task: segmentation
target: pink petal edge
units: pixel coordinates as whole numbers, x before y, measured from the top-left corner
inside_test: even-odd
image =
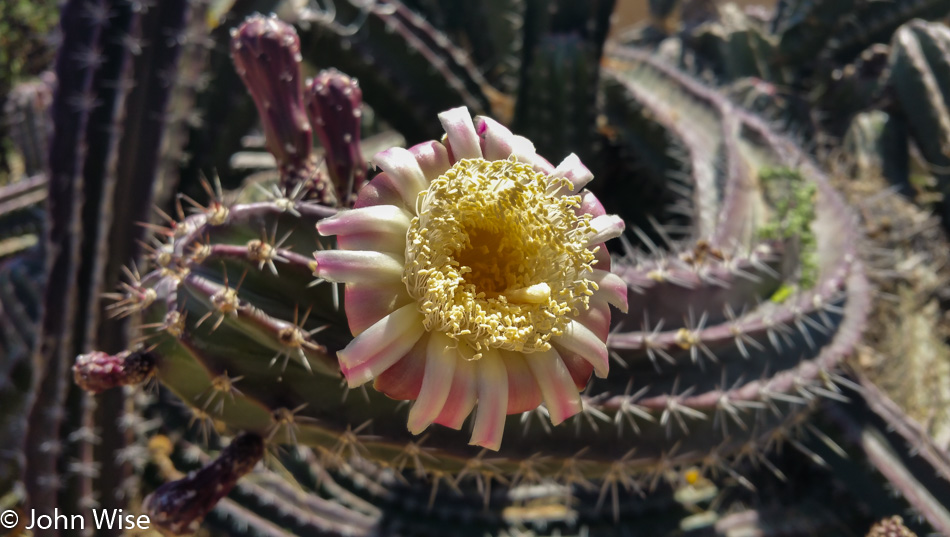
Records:
[[[476,386],[476,369],[475,362],[461,359],[456,361],[456,366],[449,394],[444,406],[434,422],[447,427],[457,430],[461,428],[465,420],[471,413],[474,407],[477,395]]]
[[[360,334],[343,349],[337,352],[337,356],[349,387],[357,387],[371,380],[393,365],[413,347],[425,331],[422,322],[422,317],[414,303],[406,305],[383,318]]]
[[[547,351],[543,351],[526,356],[526,360],[534,375],[541,391],[544,403],[549,413],[550,419],[553,425],[558,425],[582,410],[582,403],[579,392],[564,362],[556,350],[552,348]]]
[[[403,256],[371,251],[321,250],[314,253],[316,264],[314,275],[332,282],[366,283],[401,282],[404,267]]]
[[[422,383],[417,400],[413,404],[410,410],[407,426],[411,434],[419,434],[437,419],[445,406],[450,394],[457,363],[460,359],[453,341],[442,333],[434,332],[430,336],[426,351],[426,363]]]
[[[553,342],[560,348],[575,353],[590,363],[594,368],[595,374],[600,378],[606,378],[609,370],[609,356],[605,342],[588,328],[575,319],[568,323],[561,335],[553,338]]]
[[[476,362],[477,374],[478,403],[472,435],[469,443],[496,451],[500,448],[507,413],[508,399],[508,374],[502,359],[497,351],[490,349],[483,352],[482,357]]]

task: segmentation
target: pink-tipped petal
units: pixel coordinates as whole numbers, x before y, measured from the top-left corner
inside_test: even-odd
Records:
[[[507,159],[512,153],[514,148],[515,142],[514,136],[509,129],[496,121],[490,118],[482,116],[475,117],[476,130],[479,136],[481,149],[485,159],[491,161]]]
[[[476,370],[475,361],[461,359],[457,360],[449,395],[441,411],[434,422],[456,430],[461,428],[465,420],[471,413],[474,407],[477,395],[476,384]],[[465,343],[457,343],[461,346]]]
[[[577,354],[589,362],[594,368],[595,374],[600,378],[606,378],[609,370],[609,357],[606,345],[600,337],[588,328],[576,320],[572,320],[567,325],[560,336],[553,338],[555,344],[566,350]]]
[[[402,255],[405,249],[405,237],[409,227],[410,215],[402,208],[392,205],[379,205],[343,211],[318,223],[316,228],[323,236],[337,235],[337,249],[352,250],[378,251]]]
[[[552,424],[557,425],[581,411],[582,404],[579,392],[567,367],[556,350],[552,348],[546,351],[534,353],[525,357],[540,389],[544,403],[548,410]]]
[[[324,219],[317,223],[316,227],[318,232],[324,236],[354,234],[367,232],[400,234],[404,237],[410,225],[411,217],[404,209],[391,205],[380,205],[348,210],[342,210],[335,215]]]
[[[593,246],[611,239],[616,238],[623,234],[625,227],[624,221],[618,215],[609,215],[605,214],[596,217],[592,219],[591,223],[594,233],[588,240],[588,247]]]
[[[628,310],[628,290],[626,282],[619,276],[606,270],[594,269],[590,279],[599,287],[594,296],[602,299],[626,313]]]
[[[423,373],[426,367],[426,351],[429,341],[429,333],[424,333],[408,353],[374,379],[373,388],[395,400],[413,400],[417,398],[420,392],[423,380]]]
[[[463,106],[440,113],[438,117],[445,131],[450,148],[453,163],[463,159],[483,158],[479,143],[479,139],[476,133],[469,110]]]
[[[430,141],[415,145],[409,149],[410,153],[414,156],[424,174],[425,178],[429,183],[446,172],[451,165],[447,151],[444,145],[436,141]]]
[[[393,185],[400,194],[405,204],[409,207],[414,207],[419,193],[427,188],[429,184],[421,168],[412,153],[404,148],[394,147],[380,152],[373,158],[373,162],[388,175]]]
[[[542,395],[531,369],[526,361],[534,354],[527,356],[521,353],[501,350],[499,353],[506,368],[508,377],[508,402],[506,414],[514,414],[529,411],[538,407],[542,400]]]
[[[412,298],[408,294],[402,282],[395,284],[374,284],[370,283],[350,284],[345,286],[345,301],[347,322],[352,333],[355,337],[394,311],[412,302]]]
[[[358,193],[358,197],[354,207],[359,208],[381,205],[387,205],[406,206],[405,202],[388,175],[384,173],[379,173],[370,181],[362,186]],[[414,206],[408,206],[411,210]]]
[[[359,335],[345,348],[337,353],[341,368],[350,388],[357,387],[371,380],[390,367],[410,351],[425,331],[422,321],[422,316],[414,303],[402,307],[382,319]]]
[[[477,375],[478,403],[472,435],[469,443],[496,451],[500,448],[507,412],[508,400],[508,377],[506,368],[499,353],[492,349],[487,349],[476,363]]]
[[[317,266],[313,275],[333,282],[364,283],[401,282],[404,266],[403,256],[370,251],[322,250],[314,253]]]
[[[560,178],[564,178],[571,182],[572,186],[570,190],[559,191],[560,194],[576,194],[582,190],[594,177],[592,173],[580,160],[576,154],[572,153],[561,161],[550,176]]]
[[[426,352],[426,361],[422,383],[418,398],[410,409],[408,421],[408,429],[413,434],[419,434],[438,418],[448,400],[452,386],[457,362],[461,361],[453,340],[438,332],[433,332],[429,339]]]

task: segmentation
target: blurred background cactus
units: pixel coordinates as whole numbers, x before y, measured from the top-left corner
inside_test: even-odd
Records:
[[[60,9],[16,2],[0,11],[0,85],[4,103],[0,197],[0,510],[83,513],[96,506],[145,515],[168,534],[243,535],[859,535],[950,534],[950,355],[947,311],[949,192],[950,1],[938,0],[812,2],[795,0],[746,7],[709,0],[287,1],[249,0],[68,0]],[[586,384],[577,416],[552,427],[544,405],[507,418],[504,444],[496,452],[468,445],[469,432],[434,426],[418,437],[405,430],[408,406],[369,387],[348,390],[335,355],[353,339],[346,300],[368,300],[314,277],[313,251],[337,248],[334,239],[317,234],[316,223],[353,206],[378,151],[442,137],[438,113],[459,106],[493,117],[527,139],[552,163],[575,153],[595,175],[587,188],[627,224],[623,237],[608,243],[612,272],[626,288],[627,312],[592,301],[599,315],[610,315],[610,373]],[[50,529],[33,535],[119,535],[87,524],[81,532]],[[620,24],[617,12],[648,8],[643,22]]]

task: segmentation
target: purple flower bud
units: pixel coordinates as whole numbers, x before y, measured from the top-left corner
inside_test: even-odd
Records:
[[[231,54],[236,70],[253,98],[264,127],[268,150],[274,155],[278,163],[284,187],[292,187],[301,182],[313,182],[312,190],[321,201],[330,202],[334,198],[323,178],[318,176],[312,152],[312,131],[305,109],[300,65],[301,59],[299,38],[294,27],[272,16],[268,17],[257,14],[249,17],[231,33]]]
[[[152,522],[164,531],[173,535],[180,535],[194,533],[208,512],[212,510],[218,502],[231,491],[239,479],[251,471],[264,455],[264,443],[262,438],[255,434],[246,433],[237,437],[220,454],[217,459],[201,469],[182,479],[164,484],[146,498],[143,505]]]
[[[345,205],[351,205],[366,178],[367,167],[362,155],[360,145],[360,134],[362,93],[357,80],[335,69],[326,69],[308,82],[307,93],[307,110],[312,124],[321,143],[325,149],[325,156],[328,172],[337,190],[337,197]]]
[[[110,355],[100,351],[95,351],[78,356],[73,367],[74,380],[78,386],[84,390],[97,393],[120,386],[135,385],[145,381],[154,374],[156,366],[155,357],[150,353],[126,351],[114,355]]]

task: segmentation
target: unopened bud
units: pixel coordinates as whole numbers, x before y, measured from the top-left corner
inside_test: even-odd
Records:
[[[156,367],[155,357],[151,353],[126,351],[114,355],[110,355],[100,351],[94,351],[90,353],[79,355],[76,359],[73,369],[74,379],[77,385],[84,390],[97,393],[120,386],[135,385],[145,381],[154,374]]]
[[[343,205],[350,205],[366,178],[367,168],[361,152],[360,139],[362,92],[356,80],[335,69],[322,70],[307,84],[307,111],[314,129],[325,150],[325,158],[329,175],[336,188],[337,197]]]

